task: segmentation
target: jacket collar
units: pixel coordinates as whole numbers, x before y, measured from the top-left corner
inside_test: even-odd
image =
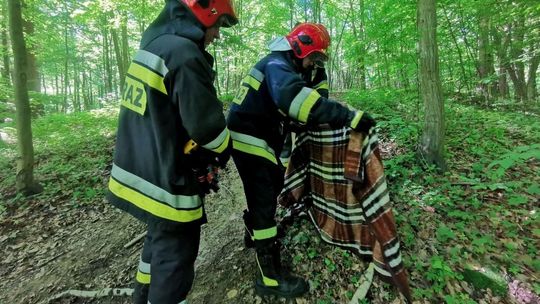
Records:
[[[159,15],[150,25],[143,34],[140,47],[142,48],[146,47],[149,43],[158,37],[165,34],[171,34],[183,37],[194,41],[201,49],[204,49],[204,39],[205,31],[202,25],[187,9],[179,0],[167,0],[165,7],[163,9]]]
[[[304,74],[308,74],[310,71],[306,70],[302,68],[302,59],[299,59],[294,56],[292,49],[288,51],[273,51],[270,53],[274,56],[278,56],[280,57],[290,66],[298,73],[303,75],[304,77]]]

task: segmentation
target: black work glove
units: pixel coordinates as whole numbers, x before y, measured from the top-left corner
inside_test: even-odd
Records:
[[[318,84],[324,80],[327,80],[327,75],[324,67],[317,67],[314,69],[314,73],[315,73],[312,81],[313,85],[317,85]]]
[[[211,190],[217,193],[219,189],[219,177],[220,171],[218,167],[209,164],[206,168],[202,167],[198,168],[194,168],[193,171],[196,177],[199,184],[199,195],[203,196],[210,193]]]
[[[369,130],[376,125],[376,121],[366,112],[364,112],[356,127],[352,128],[356,131],[364,133],[369,133]]]

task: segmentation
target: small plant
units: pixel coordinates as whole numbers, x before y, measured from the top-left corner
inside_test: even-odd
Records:
[[[433,286],[433,290],[437,293],[441,293],[445,287],[447,282],[451,279],[460,278],[461,276],[453,271],[449,266],[443,259],[442,257],[438,256],[432,256],[430,263],[430,267],[425,275],[427,279],[432,282]]]

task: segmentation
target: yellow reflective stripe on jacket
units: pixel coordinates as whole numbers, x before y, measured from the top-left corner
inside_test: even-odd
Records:
[[[167,92],[164,83],[164,77],[146,67],[139,64],[135,61],[133,61],[130,66],[127,73],[132,76],[140,80],[145,84],[161,92],[167,96]]]
[[[353,129],[355,129],[357,126],[359,122],[362,117],[363,113],[363,111],[356,111],[355,115],[351,121],[350,126]]]
[[[243,80],[244,83],[250,85],[253,89],[257,90],[259,89],[261,84],[264,79],[264,74],[258,70],[254,68],[252,68],[249,73]]]
[[[322,81],[318,84],[314,86],[314,89],[318,90],[320,89],[324,89],[328,90],[329,88],[328,82],[325,80]]]
[[[231,136],[233,140],[233,148],[236,150],[241,151],[245,153],[254,155],[262,157],[270,161],[275,164],[277,164],[277,159],[274,150],[263,140],[250,135],[244,134],[237,132],[231,131]]]
[[[253,89],[258,90],[260,87],[261,83],[251,76],[249,75],[243,79],[243,82],[247,84],[253,88]]]
[[[114,195],[127,201],[139,208],[159,217],[173,221],[180,222],[190,222],[202,218],[203,214],[202,206],[192,210],[178,210],[157,201],[117,182],[112,176],[109,181],[109,189]]]
[[[229,143],[230,138],[230,134],[229,130],[225,127],[223,131],[213,140],[209,143],[205,145],[202,146],[202,147],[215,152],[220,153],[224,151],[227,147]]]
[[[270,228],[259,230],[253,230],[254,234],[254,240],[262,240],[272,238],[276,236],[277,234],[277,227],[275,226]]]
[[[321,96],[316,90],[310,88],[304,87],[300,91],[293,100],[289,108],[289,116],[303,123],[306,123],[310,112],[313,106],[316,102]]]
[[[202,200],[199,195],[174,195],[159,187],[121,168],[113,163],[111,171],[111,175],[114,179],[127,186],[140,192],[144,195],[156,200],[164,203],[175,209],[193,209],[202,206]]]
[[[169,71],[165,64],[164,60],[158,56],[145,50],[138,50],[133,60],[142,65],[145,66],[158,73],[160,76],[165,77]]]

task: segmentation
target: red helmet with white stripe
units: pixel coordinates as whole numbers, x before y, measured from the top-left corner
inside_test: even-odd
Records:
[[[296,57],[302,59],[314,53],[318,53],[326,59],[327,57],[327,51],[326,51],[330,44],[330,36],[326,28],[322,24],[310,23],[301,23],[294,28],[286,37]]]
[[[231,0],[181,0],[192,12],[200,23],[207,28],[214,26],[219,21],[223,22],[219,25],[225,27],[230,27],[238,23],[238,19],[235,13],[232,2]]]

